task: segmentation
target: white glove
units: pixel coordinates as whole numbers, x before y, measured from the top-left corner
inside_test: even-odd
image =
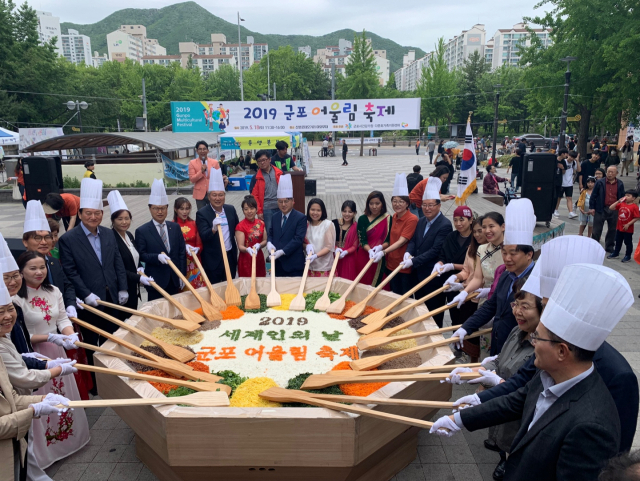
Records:
[[[179,289],[182,290],[185,286],[184,281],[183,283],[182,279],[179,279]]]
[[[250,256],[254,256],[255,254],[255,252],[252,247],[247,247],[246,250],[246,254],[247,252]]]
[[[474,372],[471,368],[460,367],[453,370],[445,380],[440,380],[441,383],[462,384],[468,381],[462,381],[459,374],[462,373]]]
[[[154,279],[151,277],[146,276],[142,275],[140,278],[140,283],[145,286],[149,287],[150,286],[150,282],[154,282]]]
[[[165,254],[162,253],[158,255],[158,261],[162,264],[167,265],[169,260],[171,260],[170,257]]]
[[[306,251],[307,256],[314,254],[314,246],[311,244],[307,244],[305,249]]]
[[[50,359],[47,357],[42,355],[42,354],[35,352],[31,352],[33,353],[24,353],[20,355],[24,358],[30,358],[48,361]]]
[[[504,380],[494,372],[485,370],[481,368],[478,373],[483,376],[478,378],[468,381],[469,384],[473,384],[480,383],[488,385],[493,387],[501,383]]]
[[[84,310],[84,307],[81,305],[84,303],[81,299],[76,297],[76,307],[81,310]]]
[[[440,267],[438,276],[444,273],[449,272],[455,269],[454,264],[452,263],[447,263]]]
[[[73,306],[67,306],[65,310],[68,317],[71,318],[77,318],[77,311],[75,307]]]
[[[277,250],[275,246],[270,242],[267,242],[267,250],[270,255],[271,255],[271,252]]]
[[[481,400],[477,394],[471,394],[473,395],[468,395],[456,400],[453,404],[454,407],[453,412],[471,407],[476,406],[481,404]]]
[[[144,267],[138,267],[137,272],[137,274],[141,275],[145,275],[145,271]]]
[[[405,253],[404,259],[402,263],[403,264],[405,269],[410,268],[414,265],[413,264],[412,258],[409,254]]]
[[[222,220],[220,217],[216,217],[212,222],[212,229],[215,233],[217,230],[219,225],[222,224]]]
[[[49,360],[47,363],[46,367],[47,369],[51,369],[62,365],[67,363],[71,363],[72,361],[71,359],[65,358],[56,358],[58,359]]]
[[[379,263],[382,258],[384,258],[384,251],[380,251],[376,253],[375,253],[373,257],[374,264],[375,263]]]
[[[464,338],[467,334],[467,331],[461,327],[453,333],[452,337],[459,337],[458,341],[455,341],[455,345],[457,349],[461,349],[463,346],[463,342]]]
[[[460,308],[465,301],[468,295],[468,293],[467,292],[463,290],[451,301],[446,305],[451,305],[457,302],[458,302],[458,309]]]
[[[475,298],[478,299],[483,299],[488,298],[488,295],[490,291],[490,288],[480,288],[473,292],[479,293],[477,294],[479,295]]]
[[[431,275],[433,275],[435,273],[439,273],[441,268],[442,268],[443,264],[440,262],[439,262],[435,264],[430,274]]]
[[[197,255],[200,249],[199,247],[193,247],[189,245],[186,245],[186,254],[190,256]]]
[[[90,294],[90,295],[85,298],[84,303],[89,305],[93,307],[99,307],[98,302],[96,301],[101,300],[98,296],[93,293]]]
[[[118,292],[118,300],[120,305],[122,305],[126,304],[129,298],[129,295],[127,291],[123,290]]]
[[[443,416],[434,423],[429,432],[432,434],[436,434],[441,436],[452,437],[455,433],[460,431],[460,429],[454,421],[448,416]]]
[[[74,343],[79,341],[79,337],[75,332],[74,334],[67,336],[63,343],[63,348],[66,350],[73,350],[77,349],[77,347]]]
[[[450,284],[448,284],[449,288],[448,290],[447,288],[447,292],[458,292],[463,290],[464,289],[464,285],[462,283],[458,283],[454,282]]]
[[[47,338],[47,342],[50,342],[57,345],[61,347],[63,347],[65,341],[69,336],[63,334],[59,334],[49,333]]]
[[[483,367],[490,362],[495,360],[495,359],[499,357],[499,355],[494,355],[496,356],[490,356],[485,358],[481,363],[481,364]]]
[[[253,249],[257,256],[257,253],[261,251],[262,247],[260,243],[257,243],[253,245]]]
[[[67,409],[59,409],[55,406],[62,403],[58,402],[50,402],[42,401],[42,402],[30,405],[34,411],[34,418],[38,418],[42,416],[47,416],[53,414],[59,414],[63,413],[67,411]],[[68,405],[68,401],[64,404]]]
[[[341,260],[349,254],[348,250],[337,249],[336,252],[339,250],[340,251],[339,254]]]
[[[277,259],[284,255],[286,253],[282,250],[276,250],[274,254],[274,259]]]
[[[380,245],[373,247],[369,252],[374,251],[374,254],[375,253],[379,252],[383,250],[383,246],[381,245]]]
[[[312,255],[308,255],[306,259],[307,261],[312,262],[318,258],[319,257],[315,254],[310,254]]]
[[[60,376],[65,376],[70,374],[74,374],[78,372],[78,369],[73,366],[78,362],[76,360],[70,361],[72,362],[61,364],[60,366],[62,369]]]
[[[452,285],[456,283],[458,283],[457,275],[452,275],[444,282],[443,286],[447,286]]]
[[[403,261],[405,261],[412,258],[411,254],[407,252],[406,251],[403,257]]]

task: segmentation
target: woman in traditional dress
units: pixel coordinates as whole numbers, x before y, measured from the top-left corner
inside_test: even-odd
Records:
[[[328,277],[330,273],[333,263],[336,238],[336,233],[332,222],[327,219],[327,212],[324,202],[318,198],[314,198],[309,201],[307,208],[307,234],[304,242],[307,255],[311,260],[309,272],[309,277]]]
[[[356,203],[350,199],[343,202],[341,209],[341,218],[332,220],[336,233],[336,244],[335,255],[339,255],[341,259],[338,263],[336,271],[336,275],[344,279],[353,280],[357,277],[356,264],[356,258],[355,254],[358,247],[357,223],[355,221],[355,217],[357,213]]]
[[[386,203],[383,194],[379,191],[372,191],[367,198],[365,210],[363,215],[359,217],[357,226],[359,242],[361,247],[356,251],[356,269],[359,273],[373,257],[376,253],[386,249],[389,245],[391,226],[391,217],[387,212]],[[372,264],[363,277],[360,282],[367,285],[376,286],[382,281],[385,271],[386,264],[384,258],[380,262]],[[388,285],[384,287],[388,290]]]
[[[190,219],[190,213],[192,209],[192,205],[188,199],[184,197],[178,197],[174,203],[174,221],[180,226],[186,246],[187,256],[187,269],[186,276],[193,288],[205,287],[205,283],[196,264],[193,259],[194,254],[199,256],[202,249],[202,243],[194,220]]]
[[[60,337],[59,331],[71,341],[63,344],[67,349],[75,348],[73,343],[74,333],[71,322],[67,317],[61,292],[49,283],[44,257],[40,253],[27,251],[18,258],[18,266],[23,279],[23,284],[13,300],[22,310],[33,348],[36,352],[53,360],[66,358],[65,348],[52,342],[56,337]],[[44,469],[53,463],[81,449],[89,440],[89,427],[84,410],[77,409],[58,415],[50,415],[33,421],[30,447],[39,468]],[[39,395],[55,394],[74,400],[81,400],[74,376],[56,376],[52,371],[48,380],[39,378],[40,386],[34,394]],[[61,364],[61,374],[65,372],[65,364]],[[25,365],[22,374],[29,374]],[[9,366],[9,373],[14,370]]]
[[[266,267],[264,255],[262,249],[266,246],[267,240],[267,232],[265,228],[265,223],[257,217],[258,208],[256,199],[251,194],[244,197],[241,205],[245,218],[237,224],[235,231],[236,242],[239,250],[238,263],[238,277],[251,277],[252,260],[252,256],[256,255],[256,277],[266,277]]]

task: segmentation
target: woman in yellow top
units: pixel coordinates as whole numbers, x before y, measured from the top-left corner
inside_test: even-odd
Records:
[[[83,177],[84,178],[89,178],[96,179],[95,173],[94,172],[95,166],[95,162],[90,160],[85,162],[84,166],[86,169],[86,171]]]

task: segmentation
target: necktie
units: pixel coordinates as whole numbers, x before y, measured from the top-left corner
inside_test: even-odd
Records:
[[[287,221],[287,216],[283,216],[282,227],[283,230],[285,226]]]
[[[53,285],[53,282],[51,270],[49,263],[49,258],[47,257],[45,257],[45,259],[47,263],[47,270],[48,280],[51,285]]]
[[[167,235],[165,226],[167,225],[163,223],[164,224],[159,224],[158,227],[160,234],[162,240],[168,253],[170,250]]]

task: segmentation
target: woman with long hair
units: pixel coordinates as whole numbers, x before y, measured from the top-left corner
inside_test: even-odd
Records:
[[[262,249],[266,246],[267,240],[267,232],[265,228],[265,223],[257,217],[257,212],[258,208],[256,199],[252,195],[248,195],[244,197],[241,205],[245,218],[237,224],[235,232],[236,242],[239,250],[238,263],[238,277],[251,277],[252,256],[256,255],[256,277],[266,277],[266,267],[264,255]]]
[[[341,207],[341,217],[332,221],[334,225],[336,234],[336,243],[335,256],[339,255],[341,259],[338,263],[336,271],[336,275],[344,279],[353,280],[357,277],[356,266],[356,258],[355,254],[358,247],[357,223],[355,219],[357,212],[356,202],[350,200],[345,200]]]
[[[621,156],[622,163],[620,175],[629,175],[629,166],[633,160],[633,148],[630,141],[628,139],[621,149],[622,157]],[[626,169],[626,174],[624,173]]]
[[[417,226],[418,221],[418,217],[413,214],[409,211],[410,200],[408,196],[400,195],[392,196],[392,208],[394,212],[392,217],[390,234],[389,239],[389,246],[382,251],[386,259],[386,274],[388,275],[402,263],[407,247],[408,242],[413,236]],[[413,287],[413,283],[414,276],[410,267],[407,269],[403,269],[391,280],[390,285],[391,291],[402,296]]]
[[[330,273],[333,263],[336,238],[335,236],[336,232],[332,222],[327,217],[327,211],[324,202],[318,198],[312,198],[307,205],[307,234],[304,243],[307,255],[307,257],[312,259],[309,271],[309,277],[328,277]]]
[[[383,194],[379,191],[372,191],[367,198],[364,214],[359,217],[357,229],[360,247],[356,253],[356,269],[359,273],[375,254],[387,248],[389,245],[392,217],[387,213],[387,207]],[[384,258],[377,263],[373,263],[362,278],[360,283],[376,287],[382,281],[385,271],[385,262]]]
[[[178,197],[174,203],[174,221],[180,226],[186,246],[187,258],[187,269],[186,276],[193,288],[199,288],[206,285],[196,264],[193,259],[193,255],[201,256],[202,242],[194,220],[190,218],[192,207],[191,201],[184,197]]]

